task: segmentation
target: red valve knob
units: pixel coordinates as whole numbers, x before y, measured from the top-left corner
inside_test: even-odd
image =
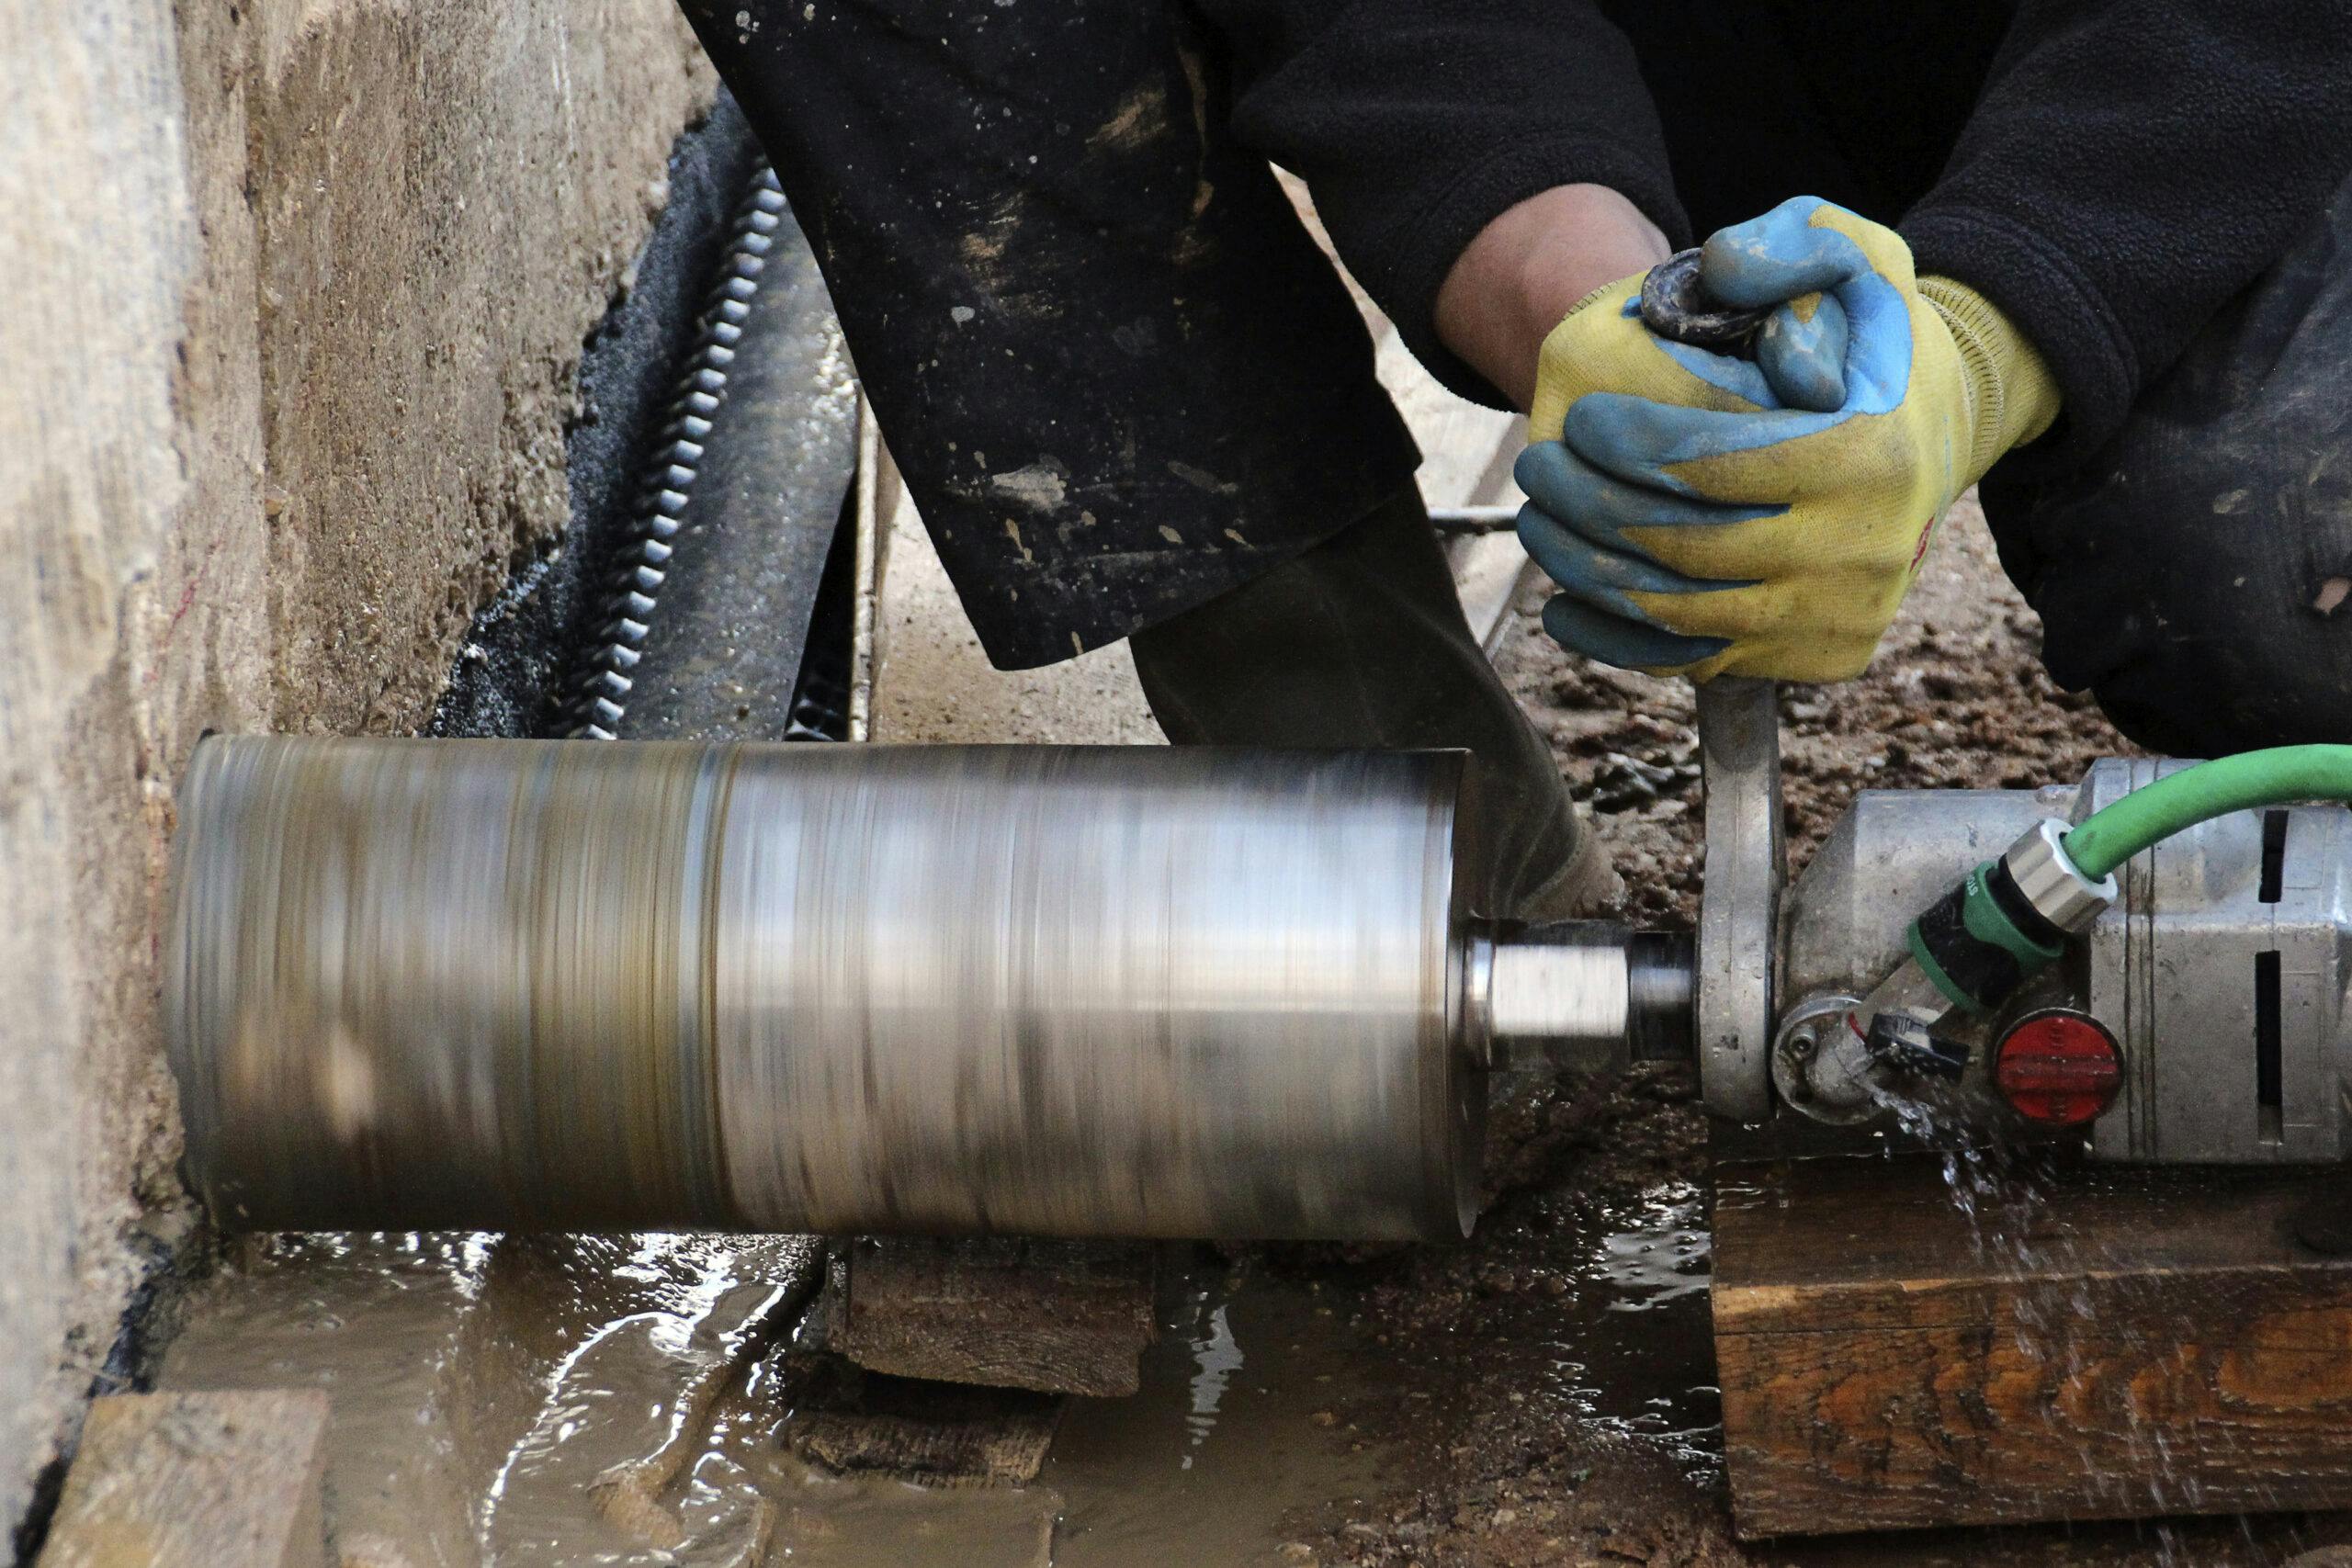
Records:
[[[2003,1038],[1995,1055],[1994,1079],[2004,1099],[2020,1116],[2038,1123],[2062,1127],[2086,1124],[2103,1113],[2113,1101],[2121,1084],[2121,1055],[2113,1035],[2093,1017],[2070,1009],[2050,1009],[2031,1014],[2018,1021]]]

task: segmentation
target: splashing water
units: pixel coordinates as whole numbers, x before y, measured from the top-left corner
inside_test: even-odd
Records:
[[[1185,1420],[1192,1450],[1200,1449],[1215,1427],[1229,1377],[1243,1365],[1244,1356],[1229,1326],[1227,1304],[1220,1303],[1207,1313],[1204,1331],[1191,1337],[1190,1346],[1196,1369],[1191,1382],[1191,1410]],[[1188,1451],[1182,1459],[1181,1467],[1190,1470],[1194,1457]],[[1207,1292],[1196,1293],[1196,1305],[1206,1305]]]

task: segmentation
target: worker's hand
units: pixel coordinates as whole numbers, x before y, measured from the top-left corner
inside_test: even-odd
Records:
[[[1730,306],[1780,306],[1759,334],[1756,363],[1668,342],[1646,331],[1633,305],[1642,279],[1629,276],[1583,300],[1545,339],[1518,479],[1532,499],[1519,520],[1526,547],[1564,591],[1544,608],[1544,626],[1560,642],[1609,663],[1705,679],[1719,672],[1824,682],[1860,674],[1913,579],[1936,519],[2006,450],[2046,429],[2057,412],[2056,388],[2034,350],[1987,300],[1949,279],[1915,280],[1908,247],[1893,231],[1818,198],[1796,198],[1707,241],[1700,275],[1704,290]]]

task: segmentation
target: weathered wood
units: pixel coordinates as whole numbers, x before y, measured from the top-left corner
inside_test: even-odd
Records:
[[[1038,1476],[1059,1419],[1063,1402],[1058,1397],[1016,1390],[969,1388],[944,1391],[933,1385],[910,1384],[916,1392],[904,1399],[874,1401],[880,1407],[842,1410],[825,1409],[797,1411],[786,1433],[793,1450],[809,1461],[836,1472],[877,1472],[918,1484],[939,1486],[1023,1485]]]
[[[326,1553],[322,1495],[329,1397],[318,1391],[272,1390],[109,1395],[93,1402],[41,1562],[45,1568],[323,1568]]]
[[[777,1392],[792,1409],[783,1439],[803,1460],[830,1471],[873,1472],[921,1485],[941,1487],[1024,1485],[1039,1474],[1066,1402],[1061,1396],[1019,1389],[949,1384],[873,1373],[835,1356],[801,1360],[786,1372],[788,1386]]]
[[[2294,1240],[2289,1216],[2325,1177],[2247,1171],[2082,1171],[1950,1183],[1939,1158],[1815,1160],[1721,1168],[1715,1217],[1713,1307],[1735,1519],[1744,1537],[1984,1522],[2339,1507],[2352,1505],[2352,1258],[2320,1257]]]
[[[828,1287],[828,1346],[865,1368],[902,1377],[1089,1395],[1129,1395],[1138,1387],[1137,1357],[1153,1337],[1151,1250],[1141,1244],[1056,1242],[1007,1238],[959,1242],[865,1239],[845,1247]]]

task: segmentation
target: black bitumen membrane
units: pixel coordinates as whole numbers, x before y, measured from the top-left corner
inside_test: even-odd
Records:
[[[602,617],[606,564],[635,532],[634,507],[645,455],[669,416],[677,367],[695,340],[698,312],[729,237],[729,220],[760,164],[761,152],[737,104],[723,91],[708,118],[681,135],[669,162],[669,198],[635,266],[632,282],[585,341],[580,376],[582,409],[566,434],[571,521],[547,553],[521,563],[506,588],[477,616],[446,692],[424,731],[434,736],[544,737],[563,733],[560,704],[583,644]]]

